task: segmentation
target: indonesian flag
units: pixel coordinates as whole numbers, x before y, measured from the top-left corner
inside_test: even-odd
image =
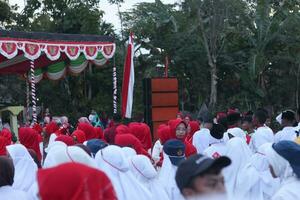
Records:
[[[134,65],[133,61],[134,51],[133,34],[131,33],[129,37],[129,42],[127,48],[127,53],[124,66],[123,82],[122,87],[122,117],[129,118],[131,118],[132,110],[133,99],[134,81]]]

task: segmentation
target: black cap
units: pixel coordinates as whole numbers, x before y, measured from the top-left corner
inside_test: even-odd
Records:
[[[185,145],[182,141],[175,139],[171,139],[166,142],[165,142],[163,146],[163,150],[169,157],[172,164],[178,166],[180,162],[184,160],[185,158]]]
[[[227,166],[231,165],[231,160],[227,157],[226,156],[222,156],[216,159],[213,159],[209,157],[198,154],[196,154],[189,157],[189,158],[179,164],[175,177],[177,185],[180,191],[181,191],[186,187],[187,187],[192,179],[197,176],[206,172],[207,170],[212,169],[220,169],[220,170]]]
[[[222,139],[224,134],[225,130],[224,126],[220,124],[213,124],[212,129],[210,131],[211,136],[217,139]]]

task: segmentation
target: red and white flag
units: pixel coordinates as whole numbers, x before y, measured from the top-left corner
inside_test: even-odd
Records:
[[[127,53],[124,66],[123,82],[122,87],[122,117],[129,118],[131,118],[133,101],[134,80],[134,62],[133,64],[134,51],[133,34],[131,33],[129,37],[129,42],[127,48]]]

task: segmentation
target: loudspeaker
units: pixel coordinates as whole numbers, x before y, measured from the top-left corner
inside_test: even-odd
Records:
[[[155,141],[157,138],[157,129],[160,124],[167,123],[171,119],[175,119],[178,112],[178,80],[175,78],[154,78],[150,79],[148,78],[143,80],[144,98],[144,118],[146,123],[151,127],[152,137]]]

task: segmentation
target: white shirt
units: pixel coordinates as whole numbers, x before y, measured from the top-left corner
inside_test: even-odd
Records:
[[[296,200],[300,199],[300,195],[299,191],[300,185],[300,180],[295,177],[291,177],[289,178],[283,182],[281,187],[278,191],[272,198],[272,200]]]
[[[288,140],[293,141],[297,138],[296,137],[295,127],[286,127],[284,128],[280,131],[277,132],[275,136],[275,141],[276,143],[283,140]]]
[[[223,142],[219,142],[221,143],[217,143],[213,144],[206,149],[205,149],[203,154],[207,156],[215,159],[221,156],[225,155],[226,151],[226,144]]]
[[[193,144],[196,148],[197,149],[197,153],[203,154],[204,150],[209,147],[209,146],[211,139],[210,130],[206,128],[202,128],[199,131],[195,132],[194,136],[193,134]]]
[[[251,140],[249,146],[253,153],[257,152],[258,148],[262,145],[266,143],[274,143],[275,138],[273,132],[269,127],[265,126],[264,126],[256,129],[251,138]]]
[[[160,140],[157,140],[154,145],[153,147],[152,154],[151,153],[152,158],[155,162],[156,163],[160,161],[160,155],[163,149],[163,146],[160,142]]]
[[[30,198],[28,198],[26,193],[20,190],[16,190],[14,189],[10,186],[4,186],[0,187],[0,199],[3,200],[27,200]]]

